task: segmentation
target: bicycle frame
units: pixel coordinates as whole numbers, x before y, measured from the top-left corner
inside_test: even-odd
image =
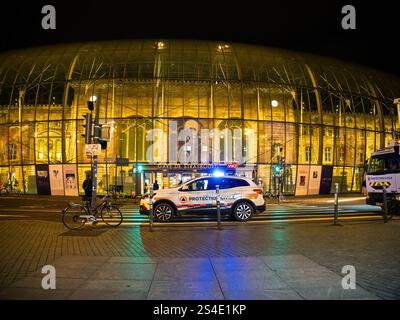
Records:
[[[84,203],[76,203],[70,202],[67,207],[62,210],[62,221],[66,227],[72,230],[76,230],[81,228],[84,224],[88,222],[93,225],[97,225],[97,215],[100,213],[101,218],[105,224],[115,227],[121,224],[123,220],[122,214],[117,206],[113,205],[109,195],[105,195],[101,200],[92,210],[90,206],[91,201],[84,201]],[[68,220],[64,220],[67,212],[73,212],[71,216],[67,216],[71,217],[74,223],[78,222],[82,224],[77,227],[70,227]],[[114,217],[117,217],[117,220],[107,220]],[[78,212],[74,211],[68,209],[78,209]],[[104,209],[107,209],[105,214],[103,213]],[[115,210],[113,214],[111,210]],[[106,214],[106,219],[105,221],[105,216]]]
[[[78,208],[83,207],[85,210],[87,214],[79,216],[89,220],[94,220],[91,222],[95,222],[97,214],[101,211],[98,209],[100,209],[109,203],[108,198],[110,197],[107,195],[106,194],[97,205],[96,203],[96,207],[93,209],[90,208],[90,201],[84,201],[83,205],[79,203],[69,203],[69,207],[74,208]],[[92,219],[90,218],[93,217]]]
[[[110,197],[108,195],[104,196],[98,204],[96,203],[96,207],[90,210],[95,213],[95,215],[100,211],[99,209],[103,207],[109,203],[110,201],[106,200]],[[90,212],[89,207],[89,202],[87,202],[87,206],[86,207],[89,212]]]

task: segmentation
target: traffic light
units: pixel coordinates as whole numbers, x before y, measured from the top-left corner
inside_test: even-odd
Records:
[[[85,125],[82,126],[85,128],[85,134],[83,135],[85,139],[85,144],[91,144],[92,142],[92,114],[90,113],[86,113],[86,114],[82,116],[85,118]]]
[[[99,143],[101,145],[101,149],[104,150],[107,148],[107,140],[104,140],[102,136],[102,124],[99,124],[94,126],[94,141],[95,143]]]
[[[92,111],[94,110],[94,101],[93,100],[89,100],[88,102],[87,100],[87,105],[89,110]]]
[[[282,166],[279,164],[278,164],[273,167],[273,171],[274,175],[280,175],[282,170]]]
[[[143,165],[139,164],[136,164],[135,172],[138,173],[144,172],[143,171]]]
[[[105,150],[107,147],[107,141],[105,140],[100,140],[101,148],[103,150]]]
[[[100,123],[99,125],[95,125],[94,128],[94,138],[96,142],[96,140],[101,141],[102,139],[102,126]]]

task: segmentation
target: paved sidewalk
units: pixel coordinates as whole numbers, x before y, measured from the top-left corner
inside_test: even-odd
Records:
[[[400,299],[400,220],[396,219],[386,224],[381,221],[343,223],[343,227],[336,227],[329,223],[283,223],[226,225],[219,231],[213,226],[170,226],[156,227],[153,233],[147,226],[104,228],[74,232],[67,231],[60,222],[0,220],[0,299],[209,299]],[[57,289],[53,291],[41,290],[41,268],[48,264],[55,265],[57,272]],[[342,268],[346,265],[353,265],[356,269],[357,290],[345,290],[341,288]]]
[[[291,300],[306,299],[378,299],[377,296],[360,287],[353,290],[344,290],[341,285],[342,277],[302,255],[283,255],[281,256],[235,257],[185,258],[114,257],[89,257],[63,256],[53,263],[57,273],[56,290],[43,290],[41,286],[42,274],[39,270],[16,282],[0,293],[0,299],[71,299],[75,300],[90,299],[149,299],[153,300],[210,299],[283,299]]]

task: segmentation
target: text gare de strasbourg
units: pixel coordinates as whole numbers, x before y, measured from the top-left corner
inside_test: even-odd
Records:
[[[233,159],[240,163],[245,163],[250,160],[251,155],[255,152],[255,137],[254,130],[247,128],[243,130],[242,128],[236,128],[232,129],[226,128],[222,130],[218,129],[209,129],[183,128],[178,131],[177,121],[169,119],[168,124],[169,129],[168,133],[161,129],[151,129],[146,134],[146,141],[154,142],[146,149],[146,158],[151,163],[155,163],[160,162],[156,155],[168,145],[169,147],[169,163],[200,163],[205,164],[210,162],[210,146],[212,146],[212,154],[213,162],[225,162],[234,169],[235,163]],[[221,152],[220,148],[220,139],[224,139],[225,143],[225,152]],[[199,146],[201,145],[200,157],[199,161]]]

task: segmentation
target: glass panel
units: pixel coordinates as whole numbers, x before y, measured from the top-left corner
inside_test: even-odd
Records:
[[[36,160],[36,163],[48,163],[48,123],[46,122],[38,122],[40,123],[36,123],[36,130],[34,135],[35,137]]]
[[[49,122],[49,142],[48,149],[49,155],[48,153],[50,163],[61,163],[62,161],[62,138],[61,134],[62,130],[62,125],[61,121],[52,121],[54,122]]]
[[[344,176],[343,167],[336,167],[336,165],[333,169],[332,181],[331,188],[331,193],[334,193],[335,191],[335,183],[338,183],[339,185],[339,190],[341,193],[342,187],[342,185],[346,185],[346,180],[345,182]]]
[[[365,127],[365,114],[363,102],[361,97],[355,96],[352,97],[352,102],[354,107],[356,126],[357,128],[364,129]]]
[[[50,103],[49,108],[49,119],[52,120],[61,120],[62,118],[63,106],[64,84],[65,83],[60,83],[56,82],[58,83],[53,83],[50,101],[46,103]]]
[[[32,122],[32,124],[24,125],[22,127],[22,153],[23,163],[26,164],[34,164],[35,162],[35,126]]]
[[[243,98],[244,104],[243,108],[244,116],[245,119],[250,119],[257,120],[257,113],[258,115],[257,108],[257,92],[256,88],[248,87],[243,87]]]
[[[377,149],[375,137],[375,132],[368,130],[366,132],[366,159],[368,159],[371,155]]]
[[[24,105],[23,108],[22,120],[25,122],[30,122],[35,120],[35,112],[37,107],[40,113],[40,109],[44,109],[46,108],[42,108],[35,105]],[[43,114],[42,117],[44,117]]]
[[[9,141],[8,148],[9,158],[10,164],[20,164],[21,162],[21,153],[20,132],[20,127],[18,126],[14,126],[9,128]]]
[[[351,192],[352,190],[353,174],[354,168],[352,167],[345,167],[344,170],[344,172],[342,184],[340,191],[341,192],[345,193],[347,192]]]
[[[334,128],[332,127],[327,126],[325,127],[324,128],[324,135],[322,140],[323,146],[323,154],[322,163],[325,165],[330,165],[333,163],[334,147]]]
[[[229,118],[239,119],[243,118],[242,113],[242,97],[241,86],[236,84],[232,84],[228,87],[229,91],[229,109],[228,107],[229,113]],[[248,108],[251,108],[251,105],[249,105]]]
[[[0,137],[1,135],[2,139],[0,139],[0,165],[8,165],[8,127],[6,126],[0,126]]]
[[[207,85],[198,84],[199,106],[199,117],[203,118],[207,118],[211,116],[209,111],[211,107],[211,86],[207,84]]]
[[[272,87],[271,90],[270,100],[270,104],[272,109],[272,117],[273,121],[285,121],[285,98],[280,88],[274,87]]]
[[[80,141],[84,139],[83,137],[79,136],[77,136],[76,129],[76,121],[70,120],[72,121],[64,121],[64,125],[65,151],[65,161],[73,163],[77,162],[76,153],[76,146]]]
[[[28,194],[37,194],[36,175],[35,166],[31,165],[33,166],[24,166],[23,168],[24,172],[25,188],[25,192]]]
[[[365,162],[367,158],[366,157],[365,150],[366,146],[365,141],[365,131],[363,130],[356,130],[356,143],[355,141],[356,149],[356,155],[355,164],[360,166],[364,166]]]
[[[78,186],[79,194],[82,195],[84,194],[83,183],[86,178],[86,173],[92,174],[91,173],[91,169],[90,165],[84,165],[82,164],[78,166],[78,180],[77,182]]]
[[[313,157],[315,157],[314,154],[319,152],[318,151],[318,144],[314,145],[313,143],[312,145],[311,138],[313,137],[314,133],[314,127],[310,125],[303,124],[303,125],[299,124],[298,126],[299,130],[299,138],[298,136],[299,142],[299,158],[298,160],[300,164],[307,164],[311,163]]]
[[[123,92],[123,97],[121,88],[116,85],[112,82],[108,91],[107,102],[107,112],[108,118],[112,118],[119,117],[122,108],[122,117],[129,117],[137,115],[140,116],[144,116],[140,109],[138,112],[138,84],[126,82],[124,83]],[[162,90],[156,90],[157,96],[156,102],[157,101],[159,105],[162,103]],[[156,109],[156,114],[162,113],[164,111],[161,109]],[[142,99],[141,103],[145,103]]]
[[[322,107],[323,113],[323,123],[326,125],[334,125],[334,115],[332,105],[331,94],[325,90],[320,90],[320,94]]]
[[[8,106],[5,106],[0,104],[0,124],[3,124],[8,122],[8,118],[9,112]],[[1,93],[0,96],[1,98]]]
[[[272,163],[277,163],[278,161],[278,154],[284,154],[285,146],[285,124],[283,123],[274,123],[276,122],[272,123],[272,132],[273,132],[271,148],[272,159]],[[279,150],[282,149],[282,152]]]
[[[272,128],[271,122],[267,121],[265,122],[263,121],[258,123],[259,137],[259,141],[258,162],[261,163],[270,163],[271,161],[271,154],[272,136],[271,132]]]
[[[183,117],[183,86],[180,84],[169,83],[165,85],[165,110],[162,114],[163,116],[172,117]],[[139,110],[141,110],[141,114],[151,116],[151,102],[152,93],[147,86],[145,92],[139,92]],[[159,114],[155,116],[160,116]],[[147,96],[144,95],[147,93]],[[141,109],[144,108],[144,110]]]
[[[272,118],[272,111],[270,95],[269,88],[262,88],[262,87],[258,89],[259,95],[258,100],[259,98],[260,112],[259,119],[262,120],[271,120]]]
[[[360,167],[355,167],[354,170],[354,176],[352,190],[354,192],[361,192],[363,182],[365,177],[364,172],[364,168]]]
[[[36,121],[47,121],[49,117],[49,106],[47,105],[38,105],[35,107],[36,117]]]
[[[217,84],[213,85],[214,97],[214,117],[217,118],[228,118],[229,107],[228,92],[227,87],[223,84],[221,82],[217,82]]]
[[[0,188],[2,188],[9,184],[10,176],[10,171],[8,166],[6,167],[0,167]]]
[[[286,145],[284,151],[285,162],[289,164],[295,164],[297,161],[297,157],[296,136],[296,128],[295,124],[287,123],[286,126]]]
[[[356,144],[356,131],[353,129],[346,128],[345,133],[346,133],[345,138],[345,154],[346,152],[345,159],[345,165],[348,166],[354,166],[356,154],[357,153]]]
[[[199,108],[198,110],[199,103],[198,96],[198,92],[197,88],[193,85],[191,85],[185,84],[183,93],[184,95],[184,115],[185,117],[189,117],[198,118],[199,114]]]
[[[339,165],[344,165],[345,161],[346,153],[346,146],[345,129],[343,128],[339,128],[335,127],[335,149],[334,164]]]
[[[13,188],[14,189],[20,192],[23,192],[23,188],[24,188],[23,184],[22,167],[20,166],[11,166],[10,169],[10,175],[11,181]]]

